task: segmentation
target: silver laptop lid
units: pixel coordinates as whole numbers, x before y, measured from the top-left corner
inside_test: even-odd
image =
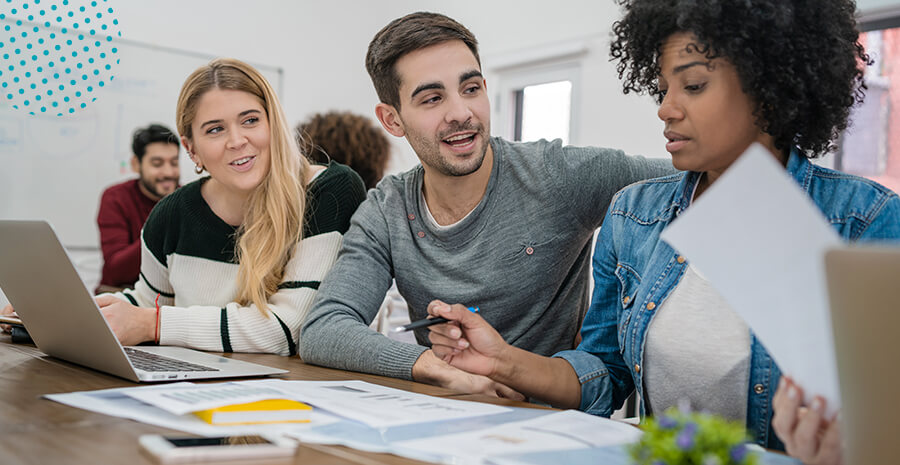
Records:
[[[285,370],[223,357],[181,347],[137,347],[142,351],[210,368],[211,370],[144,371],[134,367],[76,271],[50,225],[43,221],[22,221],[0,220],[0,286],[22,320],[39,349],[49,355],[134,381],[163,381],[258,376],[286,373]]]
[[[849,246],[827,251],[825,259],[842,403],[842,433],[845,437],[845,464],[878,464],[895,463],[900,454],[900,442],[897,437],[900,427],[900,405],[896,397],[900,383],[900,347],[896,341],[900,323],[900,247]]]
[[[139,380],[117,339],[100,312],[94,300],[75,270],[50,225],[43,221],[20,221],[0,220],[0,286],[28,330],[37,347],[46,354],[135,381]]]

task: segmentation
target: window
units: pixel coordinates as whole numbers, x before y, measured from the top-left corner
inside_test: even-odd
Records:
[[[492,90],[494,133],[507,139],[517,141],[551,140],[561,139],[564,144],[578,143],[576,118],[580,92],[581,61],[587,52],[588,44],[584,40],[550,45],[494,57],[490,61],[496,66],[489,71],[488,88]],[[492,88],[491,81],[497,86]]]
[[[861,26],[864,32],[859,39],[875,63],[867,68],[865,80],[868,87],[864,102],[851,110],[850,125],[838,142],[838,150],[834,159],[834,168],[871,179],[895,191],[900,191],[900,11],[895,11],[891,14],[861,20]]]
[[[550,140],[560,138],[565,146],[569,143],[571,112],[572,81],[564,80],[554,82],[531,85],[515,90],[513,99],[515,110],[513,123],[514,127],[513,141],[534,141],[542,138]]]

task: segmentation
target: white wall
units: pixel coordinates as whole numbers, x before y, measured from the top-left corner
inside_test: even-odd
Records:
[[[425,10],[445,13],[466,25],[478,37],[489,88],[492,82],[491,59],[546,44],[575,40],[587,40],[592,44],[583,69],[584,95],[577,144],[610,146],[622,148],[631,153],[665,156],[652,103],[639,97],[622,95],[611,64],[607,63],[608,29],[619,13],[612,2],[589,0],[563,0],[555,2],[556,8],[547,8],[546,2],[501,0],[489,2],[464,1],[451,3],[430,0],[414,1],[371,2],[360,0],[337,0],[329,2],[265,1],[249,3],[232,0],[157,0],[153,2],[119,2],[117,7],[123,38],[218,56],[230,56],[250,62],[280,67],[284,70],[284,87],[281,97],[290,122],[298,122],[312,113],[334,109],[355,111],[372,117],[377,98],[364,66],[366,48],[373,35],[392,19],[414,11]],[[414,154],[404,140],[396,140],[391,173],[408,168],[416,162]]]
[[[612,64],[608,60],[609,27],[620,14],[614,2],[597,0],[558,0],[549,7],[545,1],[511,0],[440,2],[433,0],[398,0],[384,3],[361,0],[333,0],[329,2],[270,0],[251,2],[232,0],[156,0],[151,2],[112,0],[124,39],[216,56],[231,56],[250,62],[283,68],[284,76],[281,96],[289,121],[293,124],[316,112],[334,109],[354,111],[372,117],[377,98],[364,67],[364,56],[371,37],[390,20],[416,10],[430,10],[448,14],[469,27],[479,39],[489,91],[497,82],[496,62],[549,45],[573,42],[586,43],[586,52],[581,58],[581,91],[575,123],[575,144],[608,146],[650,156],[666,156],[655,106],[647,96],[623,95]],[[395,139],[394,158],[388,172],[396,172],[412,166],[417,160],[405,140]],[[860,0],[862,11],[900,5],[900,0]],[[82,213],[72,212],[93,223],[96,205],[85,205]],[[166,68],[147,71],[165,74]],[[173,111],[176,96],[172,96]]]

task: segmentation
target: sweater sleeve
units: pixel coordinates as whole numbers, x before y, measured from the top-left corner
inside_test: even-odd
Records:
[[[403,343],[390,339],[368,327],[376,315],[392,280],[393,268],[390,251],[390,235],[376,190],[369,191],[369,197],[359,208],[345,237],[340,255],[334,268],[320,290],[316,301],[303,326],[300,353],[305,362],[319,365],[412,380],[412,366],[426,348],[418,345]]]
[[[102,195],[97,219],[100,234],[102,255],[104,260],[103,269],[103,283],[111,285],[133,284],[140,268],[141,258],[141,245],[140,240],[131,241],[131,231],[121,204],[118,197],[108,190]]]
[[[559,194],[559,200],[565,205],[573,205],[570,199],[591,199],[574,204],[583,208],[575,212],[582,226],[591,230],[598,228],[615,193],[632,183],[647,179],[669,175],[676,172],[669,158],[662,159],[646,158],[642,156],[626,155],[623,151],[605,148],[589,147],[561,146],[561,141],[557,140],[547,144],[544,153],[545,165],[549,171],[548,176],[557,182],[557,188],[553,190]]]

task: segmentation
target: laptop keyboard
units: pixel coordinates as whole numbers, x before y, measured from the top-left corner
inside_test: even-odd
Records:
[[[158,372],[177,371],[181,372],[196,371],[220,371],[215,368],[199,365],[135,349],[128,347],[124,347],[125,352],[128,357],[135,368],[150,372]]]

